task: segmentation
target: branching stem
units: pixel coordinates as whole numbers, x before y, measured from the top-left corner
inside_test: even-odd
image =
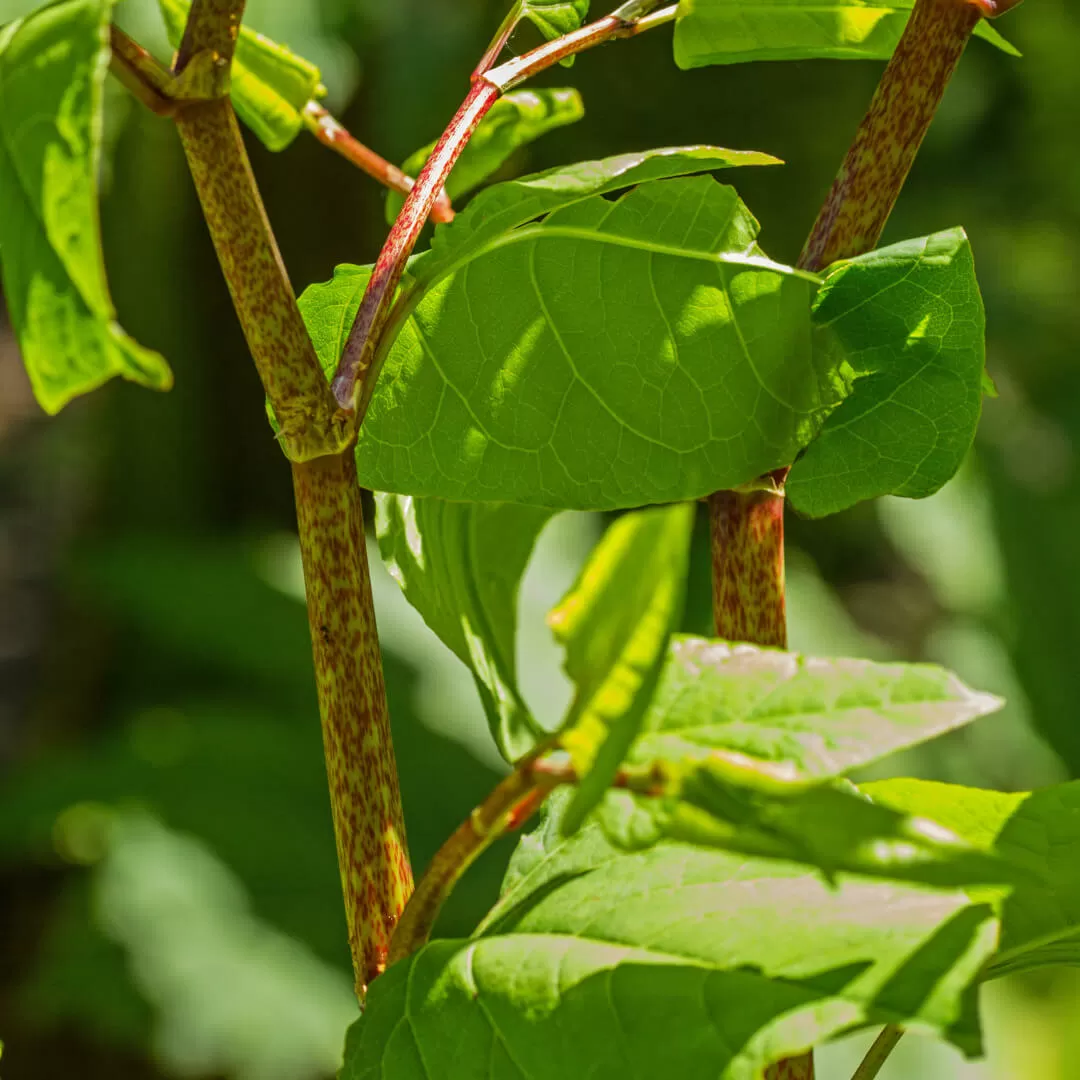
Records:
[[[332,384],[334,395],[341,408],[354,411],[356,427],[361,423],[379,370],[373,370],[381,339],[387,327],[394,294],[422,230],[454,165],[485,115],[504,92],[566,58],[609,41],[632,36],[675,19],[675,5],[653,12],[649,0],[633,0],[619,11],[641,11],[641,17],[631,18],[616,12],[497,67],[475,73],[470,92],[436,146],[417,179],[380,254],[344,348]]]
[[[879,1034],[854,1074],[851,1080],[875,1080],[890,1055],[903,1036],[903,1029],[896,1025],[887,1025]]]

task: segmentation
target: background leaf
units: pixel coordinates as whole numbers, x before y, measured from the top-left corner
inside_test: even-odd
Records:
[[[319,68],[280,44],[242,24],[231,71],[231,99],[238,115],[268,149],[278,151],[286,149],[303,127],[303,111],[308,102],[325,95]],[[187,0],[158,0],[170,42],[176,49],[182,37],[190,6]]]
[[[681,69],[758,60],[841,59],[889,59],[899,40],[915,0],[681,0],[675,34],[675,57]],[[981,20],[975,32],[1011,55],[1020,55],[987,21]]]
[[[447,195],[455,201],[468,194],[499,170],[516,151],[551,131],[579,120],[584,116],[584,105],[578,90],[568,89],[513,90],[499,98],[483,119],[454,166],[446,185]],[[433,141],[410,156],[401,166],[406,175],[417,177],[435,146]],[[404,202],[402,194],[391,191],[386,196],[386,214],[389,224],[395,220]]]
[[[612,782],[637,733],[658,678],[672,630],[681,618],[694,516],[693,505],[683,504],[625,515],[610,527],[571,590],[549,616],[548,623],[566,651],[566,670],[577,689],[559,742],[569,751],[581,779],[563,822],[568,831],[575,831]]]
[[[518,589],[538,535],[553,514],[549,510],[510,504],[478,504],[377,494],[375,527],[383,560],[404,594],[438,636],[472,671],[497,746],[509,762],[529,751],[543,731],[532,716],[518,689],[515,650]]]
[[[864,790],[877,802],[909,813],[928,814],[987,851],[992,849],[1027,873],[1000,903],[1002,926],[1000,950],[988,969],[991,976],[1049,966],[1080,963],[1080,865],[1075,857],[1080,841],[1080,782],[1069,782],[1031,793],[1004,793],[915,780],[894,780],[864,785]]]
[[[169,389],[173,380],[163,357],[134,343],[119,326],[103,272],[98,211],[98,180],[102,122],[103,85],[109,62],[108,27],[112,6],[111,0],[63,0],[0,30],[0,257],[9,312],[35,396],[46,412],[57,413],[67,402],[118,375],[154,389]]]
[[[840,264],[829,272],[814,304],[818,348],[838,351],[857,376],[852,394],[828,418],[823,428],[791,470],[786,493],[795,509],[815,517],[838,512],[862,500],[888,494],[919,498],[935,493],[956,473],[972,446],[981,411],[985,360],[985,317],[970,247],[962,228],[907,241]]]
[[[980,1044],[969,988],[995,943],[996,927],[989,909],[958,894],[846,879],[836,890],[792,866],[748,860],[670,843],[633,856],[617,851],[593,825],[566,840],[556,813],[541,830],[521,842],[499,904],[471,941],[438,941],[390,970],[372,986],[365,1017],[351,1029],[342,1080],[392,1075],[399,1080],[429,1075],[432,1062],[451,1080],[521,1078],[677,1076],[753,1080],[767,1064],[845,1031],[873,1023],[902,1022],[917,1031],[942,1033],[971,1054]]]
[[[703,759],[717,751],[735,751],[763,761],[788,764],[793,780],[828,780],[956,728],[999,709],[1003,703],[998,697],[971,690],[949,671],[929,664],[883,664],[865,660],[811,658],[792,653],[679,635],[673,639],[660,681],[628,760],[643,765],[658,759],[677,761]]]

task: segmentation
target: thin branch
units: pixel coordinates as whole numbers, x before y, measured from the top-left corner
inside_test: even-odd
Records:
[[[310,101],[304,109],[303,118],[305,126],[319,141],[386,187],[405,196],[409,195],[415,185],[415,180],[359,141],[317,101]],[[444,189],[437,197],[431,212],[431,219],[442,224],[453,219],[454,211]]]
[[[174,114],[177,104],[170,94],[175,80],[173,73],[146,50],[113,24],[110,28],[110,44],[111,48],[110,69],[116,78],[144,105],[157,115],[170,116]]]
[[[379,256],[347,340],[332,383],[334,395],[342,409],[355,411],[354,424],[360,426],[379,371],[373,369],[383,333],[387,327],[394,295],[421,232],[452,169],[478,125],[503,92],[568,57],[612,40],[629,37],[673,20],[678,10],[674,5],[652,13],[655,0],[631,0],[618,11],[572,33],[544,45],[474,78],[469,94],[444,133],[412,189]],[[628,19],[624,12],[641,12],[640,18]]]
[[[881,1031],[854,1074],[851,1080],[874,1080],[904,1034],[903,1029],[896,1025],[888,1025]]]
[[[473,81],[484,76],[492,68],[514,32],[520,24],[522,19],[522,0],[517,0],[507,14],[473,73],[472,77]]]

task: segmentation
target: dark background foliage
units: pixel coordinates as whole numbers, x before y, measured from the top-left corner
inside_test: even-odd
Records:
[[[352,1002],[297,560],[288,472],[263,418],[262,399],[170,125],[140,112],[118,92],[110,95],[103,217],[109,275],[125,327],[171,360],[177,389],[161,397],[118,382],[47,422],[34,406],[6,324],[0,326],[0,1027],[5,1080],[182,1075],[295,1079],[330,1075]],[[970,231],[989,315],[989,364],[1001,396],[988,404],[973,460],[943,494],[923,503],[882,502],[818,523],[791,521],[792,644],[809,650],[936,659],[1011,701],[1003,714],[889,765],[891,771],[1017,789],[1080,774],[1080,733],[1073,697],[1080,618],[1080,304],[1080,145],[1075,138],[1080,100],[1080,11],[1067,0],[1028,3],[1002,26],[1026,54],[1019,62],[976,42],[968,52],[889,227],[887,241],[963,223]],[[586,120],[549,136],[510,164],[515,173],[651,146],[706,142],[779,154],[787,168],[740,172],[738,189],[764,225],[763,244],[775,259],[794,260],[881,70],[872,63],[763,64],[678,73],[664,29],[547,74],[545,85],[577,85],[586,99]],[[248,22],[322,63],[333,106],[360,137],[397,161],[437,134],[463,95],[471,67],[501,15],[502,0],[252,0]],[[418,867],[491,785],[498,769],[468,677],[403,604],[388,577],[377,575],[377,597],[411,846]],[[329,278],[335,263],[372,261],[385,233],[382,192],[305,135],[281,156],[250,148],[295,286]],[[991,1064],[971,1067],[914,1040],[887,1076],[1067,1076],[1080,986],[1066,973],[995,988],[989,996]],[[524,589],[523,680],[541,713],[566,699],[540,616],[565,585],[601,523],[571,515],[549,531]],[[507,850],[494,851],[467,879],[444,918],[444,933],[465,933],[494,894]],[[688,626],[706,629],[709,593],[703,531],[688,597]],[[120,14],[134,32],[164,51],[152,6],[128,0]],[[0,0],[0,22],[30,5]],[[123,823],[103,841],[107,816]]]

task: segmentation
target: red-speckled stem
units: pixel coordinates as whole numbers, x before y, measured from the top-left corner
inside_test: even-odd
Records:
[[[717,635],[725,640],[748,642],[759,645],[786,648],[787,640],[784,576],[784,500],[782,491],[766,481],[757,491],[720,491],[709,498],[712,559],[713,610]]]
[[[413,889],[384,684],[368,567],[360,490],[351,448],[343,454],[293,465],[294,488],[332,809],[358,995],[363,999],[367,984],[385,969],[393,930]]]
[[[875,248],[961,56],[985,8],[972,0],[918,0],[905,30],[803,250],[799,266],[817,271],[840,259],[857,256]]]
[[[358,423],[363,416],[364,383],[374,384],[375,378],[367,378],[382,332],[386,324],[394,294],[413,249],[454,165],[481,121],[501,94],[498,88],[483,80],[477,80],[453,120],[440,139],[406,199],[376,263],[331,384],[335,398],[342,408],[356,410]]]

